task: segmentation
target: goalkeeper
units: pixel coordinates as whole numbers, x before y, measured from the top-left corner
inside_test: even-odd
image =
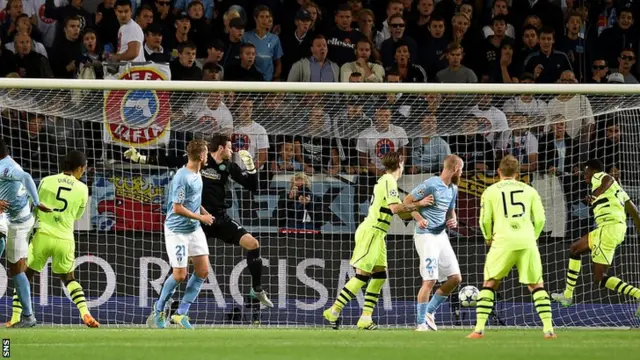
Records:
[[[483,193],[481,198],[480,227],[485,240],[490,247],[485,260],[483,287],[478,296],[477,307],[477,318],[475,330],[466,337],[474,339],[484,337],[485,324],[492,311],[495,299],[495,292],[498,288],[502,279],[508,275],[515,264],[518,271],[520,283],[526,284],[532,295],[535,307],[543,324],[544,338],[555,338],[552,321],[550,298],[543,286],[541,257],[537,245],[537,240],[545,224],[544,209],[539,195],[533,187],[516,180],[520,164],[514,156],[508,154],[500,163],[498,173],[501,181],[488,187]]]
[[[591,184],[592,192],[589,201],[592,208],[596,224],[596,229],[585,235],[571,245],[565,292],[552,294],[552,298],[564,306],[570,306],[573,302],[573,294],[581,268],[581,255],[591,251],[591,257],[594,264],[594,281],[601,286],[624,295],[628,295],[640,301],[640,289],[629,284],[614,276],[608,276],[607,271],[613,260],[616,248],[624,241],[627,228],[627,213],[631,216],[636,228],[640,230],[640,216],[636,207],[627,194],[612,176],[604,172],[604,165],[599,160],[590,160],[586,163],[585,172],[585,181]],[[637,308],[636,316],[640,318],[640,307]]]

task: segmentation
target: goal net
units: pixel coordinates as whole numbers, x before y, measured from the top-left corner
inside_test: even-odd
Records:
[[[381,171],[380,158],[389,151],[406,151],[405,175],[399,180],[401,198],[426,179],[439,174],[444,156],[456,153],[466,162],[457,205],[459,226],[448,232],[462,269],[463,284],[481,288],[486,247],[478,228],[479,200],[484,189],[496,181],[496,163],[507,153],[521,160],[521,180],[533,185],[542,196],[547,220],[540,242],[546,288],[552,293],[564,290],[570,244],[594,228],[594,218],[583,200],[590,191],[583,178],[582,165],[589,158],[600,158],[633,199],[638,199],[640,148],[639,103],[633,86],[520,85],[398,84],[323,84],[132,81],[59,81],[0,78],[1,137],[9,140],[11,154],[36,180],[59,171],[58,160],[71,148],[86,152],[90,168],[85,179],[90,189],[90,207],[77,225],[76,276],[84,288],[93,314],[103,325],[143,325],[170,269],[164,245],[163,232],[167,187],[176,169],[183,163],[186,141],[220,132],[231,134],[233,150],[249,150],[259,167],[259,189],[252,193],[231,182],[228,188],[229,215],[259,239],[265,268],[263,281],[276,307],[263,309],[247,296],[251,285],[243,250],[210,238],[211,271],[190,314],[196,325],[251,324],[298,326],[323,326],[322,310],[329,307],[353,271],[349,264],[355,230],[366,214],[373,186]],[[379,325],[401,327],[415,325],[415,298],[421,282],[413,237],[413,223],[394,218],[387,240],[389,276],[374,316]],[[585,254],[573,305],[567,309],[553,304],[554,323],[559,326],[639,326],[634,315],[638,302],[593,284],[590,262]],[[48,266],[32,283],[35,314],[41,323],[80,324],[77,312]],[[528,290],[519,284],[514,270],[502,283],[490,325],[540,326]],[[630,222],[625,241],[618,248],[610,271],[631,284],[640,285],[640,254],[637,231]],[[476,309],[460,307],[455,291],[436,315],[441,326],[473,325]],[[0,306],[8,318],[11,311],[11,286],[4,266],[0,270]],[[356,323],[364,299],[361,293],[343,312],[344,325]],[[135,148],[145,161],[132,162],[130,148]]]

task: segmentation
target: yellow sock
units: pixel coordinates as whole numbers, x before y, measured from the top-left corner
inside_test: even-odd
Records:
[[[628,295],[640,300],[640,289],[629,284],[616,277],[611,277],[607,277],[606,281],[604,286],[609,289],[624,295]]]
[[[495,291],[490,288],[483,288],[478,295],[478,299],[476,308],[477,322],[476,320],[475,332],[480,333],[484,332],[485,326],[488,319],[493,310],[495,295]]]
[[[383,286],[386,281],[386,273],[381,273],[384,275],[377,275],[380,273],[375,273],[369,283],[365,292],[365,296],[362,317],[371,317],[374,310],[378,302],[380,293]]]
[[[70,295],[71,300],[75,303],[80,313],[81,317],[83,317],[89,313],[88,308],[82,286],[75,280],[68,283],[66,287]]]
[[[550,298],[546,290],[541,288],[534,291],[532,294],[533,299],[536,310],[543,324],[543,332],[553,332],[552,316],[551,307],[551,303]]]
[[[22,307],[15,289],[14,290],[12,305],[12,314],[10,322],[11,324],[15,324],[21,320],[22,308]]]
[[[337,298],[333,306],[333,310],[338,313],[345,307],[348,303],[360,290],[367,282],[369,278],[368,276],[360,275],[356,275],[347,282]]]
[[[575,286],[576,286],[579,275],[581,268],[581,259],[570,258],[568,267],[566,283],[566,288],[563,295],[567,298],[572,298]]]

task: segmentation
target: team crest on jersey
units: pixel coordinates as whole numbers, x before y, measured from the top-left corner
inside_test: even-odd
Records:
[[[250,143],[250,139],[248,135],[244,134],[233,134],[232,137],[232,150],[235,152],[242,150],[248,150],[249,148]]]
[[[395,150],[395,146],[392,140],[384,138],[378,140],[375,146],[375,150],[377,157],[381,158],[388,153],[392,152]]]
[[[107,128],[113,140],[130,145],[145,146],[152,145],[162,138],[169,129],[170,119],[169,92],[146,90],[116,90],[106,93],[104,103],[104,116],[107,123]],[[120,76],[120,80],[166,80],[165,74],[152,67],[133,68],[130,72],[125,72]]]
[[[211,127],[215,131],[219,126],[218,122],[216,118],[211,116],[206,115],[201,117],[200,117],[199,121],[201,125],[206,125]],[[206,129],[204,130],[208,130],[210,129]]]
[[[53,19],[49,18],[45,16],[45,6],[44,4],[40,6],[38,10],[38,16],[40,20],[41,21],[46,24],[52,24],[56,21]],[[84,18],[81,17],[81,28],[83,28],[84,22]]]

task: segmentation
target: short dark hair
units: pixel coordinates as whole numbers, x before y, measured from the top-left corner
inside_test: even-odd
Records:
[[[144,4],[136,10],[135,17],[138,17],[142,12],[146,10],[151,12],[155,14],[153,9],[147,4]]]
[[[358,72],[352,72],[350,75],[350,77],[361,77],[362,75],[362,73]]]
[[[604,165],[600,160],[596,159],[591,159],[586,162],[584,167],[587,168],[594,170],[596,172],[600,172],[604,171]]]
[[[5,138],[0,138],[0,158],[3,158],[9,155],[9,152],[7,144],[4,139]]]
[[[200,159],[200,157],[201,153],[207,149],[207,142],[202,140],[191,140],[187,146],[187,153],[189,160],[193,160],[196,161]]]
[[[209,150],[213,152],[214,152],[218,151],[220,146],[225,147],[226,145],[230,140],[228,136],[224,134],[219,133],[217,134],[213,134],[209,141]]]
[[[523,29],[523,33],[527,31],[528,30],[532,30],[536,32],[536,34],[538,34],[538,30],[534,25],[528,24],[526,25],[525,25]]]
[[[204,6],[202,2],[198,1],[192,1],[192,3],[191,1],[187,7],[187,10],[189,10],[193,7],[199,5],[203,7],[203,11],[204,10]]]
[[[546,34],[550,34],[555,37],[555,30],[552,28],[548,26],[545,26],[540,30],[539,35]]]
[[[75,170],[79,167],[83,167],[87,165],[87,157],[82,151],[72,150],[66,154],[62,162],[62,168],[63,172],[71,172]]]
[[[82,22],[81,18],[77,15],[73,15],[64,19],[64,27],[66,27],[68,25],[69,21],[79,21],[80,23]]]
[[[326,38],[325,36],[321,34],[317,34],[312,40],[312,44],[311,42],[312,46],[316,39],[317,40],[325,40],[326,42]]]
[[[181,53],[186,49],[191,49],[195,50],[197,49],[197,45],[192,41],[188,41],[180,44],[178,48],[178,52]]]
[[[242,53],[244,49],[248,48],[252,48],[254,49],[256,48],[254,44],[250,43],[243,43],[240,47],[240,53]]]
[[[204,71],[208,71],[214,73],[218,73],[222,72],[221,66],[218,64],[212,62],[208,62],[204,64],[202,69],[204,73]]]
[[[625,8],[627,7],[620,9],[618,13],[618,18],[620,18],[622,14],[622,13],[626,12],[632,15],[633,18],[633,14],[634,15],[632,10],[630,9],[632,8]]]
[[[492,19],[491,24],[495,24],[495,22],[502,21],[506,24],[507,23],[507,19],[505,15],[499,14],[500,15],[495,15]]]
[[[341,3],[336,10],[335,14],[337,15],[338,12],[347,11],[349,11],[351,14],[352,12],[351,6],[347,3]]]
[[[385,79],[386,79],[390,76],[400,76],[400,73],[397,68],[393,67],[393,68],[387,70],[385,74]]]
[[[118,7],[119,6],[129,6],[132,10],[132,4],[130,0],[117,0],[114,6],[114,9]]]
[[[442,21],[440,22],[445,22],[445,20],[443,16],[437,13],[431,16],[428,22],[429,26],[432,22]]]
[[[265,11],[269,12],[269,13],[272,17],[273,15],[270,8],[268,6],[264,5],[259,5],[255,7],[253,13],[253,17],[256,18],[260,15],[260,13]]]
[[[383,166],[385,167],[386,171],[390,171],[391,172],[395,171],[400,168],[400,164],[403,160],[403,157],[401,153],[397,151],[393,151],[384,155],[381,160]]]

